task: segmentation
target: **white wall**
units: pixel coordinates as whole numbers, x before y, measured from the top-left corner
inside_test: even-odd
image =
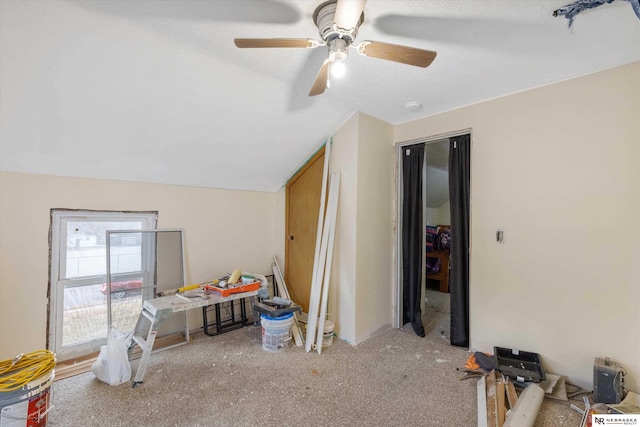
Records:
[[[185,233],[185,247],[188,283],[196,283],[219,277],[237,268],[252,272],[270,274],[272,255],[284,253],[284,199],[283,192],[273,193],[221,190],[104,180],[71,178],[2,172],[0,176],[0,360],[11,358],[18,354],[46,348],[48,265],[50,209],[57,208],[100,210],[159,210],[158,228],[183,228]]]
[[[450,219],[450,204],[451,203],[447,202],[437,208],[437,224],[444,225],[450,225],[451,220]]]
[[[437,208],[425,208],[425,210],[426,224],[429,225],[434,226],[440,224],[439,215],[439,209]]]
[[[450,225],[450,204],[451,203],[447,202],[442,205],[436,208],[425,208],[425,214],[427,225],[435,226],[438,225]]]
[[[570,381],[591,389],[594,357],[609,356],[628,369],[627,384],[631,390],[640,391],[640,285],[640,165],[640,62],[486,102],[397,126],[393,139],[398,142],[472,128],[471,190],[471,344],[474,349],[492,352],[495,345],[540,353],[549,371],[568,376]],[[505,231],[505,244],[495,243],[495,231],[499,228]]]

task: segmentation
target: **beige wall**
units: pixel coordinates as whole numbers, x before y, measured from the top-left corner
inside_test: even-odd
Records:
[[[46,348],[48,265],[48,238],[51,208],[64,208],[102,210],[159,210],[158,228],[182,228],[185,234],[187,282],[195,283],[222,276],[237,267],[250,272],[270,274],[272,256],[278,253],[281,259],[284,251],[283,241],[283,192],[271,193],[221,190],[103,180],[68,178],[2,172],[0,176],[0,360],[13,357],[17,354]]]
[[[393,299],[392,268],[393,229],[392,208],[394,175],[394,152],[391,143],[393,136],[393,126],[365,114],[359,114],[358,153],[358,170],[356,268],[356,342],[360,342],[371,336],[381,328],[392,326]]]
[[[286,242],[285,225],[286,193],[284,185],[276,194],[275,207],[275,216],[276,220],[274,237],[275,239],[275,247],[276,247],[274,255],[277,256],[279,265],[284,271],[285,265],[285,250]],[[268,272],[272,272],[270,268]]]
[[[638,392],[640,382],[640,281],[640,70],[640,62],[626,66],[543,87],[404,124],[395,128],[394,141],[398,142],[472,128],[471,191],[471,344],[474,349],[492,352],[495,345],[541,353],[548,371],[568,376],[576,384],[591,388],[594,357],[609,356],[626,367],[628,387]],[[505,244],[495,243],[495,229],[505,230]]]
[[[331,276],[329,312],[336,322],[336,333],[341,339],[356,344],[371,336],[380,329],[391,325],[392,302],[392,232],[393,162],[392,137],[393,127],[389,124],[363,114],[359,113],[351,117],[333,138],[331,161],[331,170],[341,172],[341,178],[334,259]]]
[[[331,171],[340,171],[341,175],[336,224],[334,249],[330,285],[328,316],[335,324],[335,332],[340,339],[352,343],[356,342],[355,306],[356,297],[355,293],[356,285],[356,240],[357,188],[357,173],[358,113],[350,118],[332,138],[331,157]]]
[[[640,64],[636,63],[393,127],[359,113],[350,118],[333,138],[332,169],[342,172],[329,310],[336,321],[336,331],[346,341],[357,343],[391,321],[391,298],[393,153],[392,143],[472,128],[472,179],[471,338],[474,349],[491,351],[494,345],[539,352],[550,371],[566,375],[577,384],[589,387],[594,356],[610,356],[629,369],[628,385],[637,391],[640,374],[640,324],[638,272],[640,261],[640,167]],[[236,267],[268,274],[273,253],[284,259],[284,192],[258,193],[8,173],[0,173],[0,359],[45,347],[49,210],[55,208],[126,210],[158,210],[160,228],[185,228],[188,282],[199,282],[225,273]],[[499,246],[493,239],[496,228],[505,230],[505,243]]]

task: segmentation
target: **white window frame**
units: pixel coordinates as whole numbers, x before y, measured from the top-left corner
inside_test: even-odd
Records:
[[[67,243],[67,223],[71,221],[102,222],[135,222],[140,221],[142,229],[155,229],[157,222],[157,212],[94,211],[84,210],[51,209],[50,248],[49,309],[48,348],[57,355],[58,360],[65,360],[86,355],[99,351],[100,347],[106,343],[106,337],[68,346],[63,346],[63,335],[64,293],[65,288],[92,285],[106,282],[107,274],[66,279]],[[148,280],[147,274],[142,273],[138,274],[132,273],[138,277],[145,275],[144,280]],[[143,253],[143,259],[147,255]]]

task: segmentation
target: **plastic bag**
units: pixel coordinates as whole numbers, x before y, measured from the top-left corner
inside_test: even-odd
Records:
[[[120,332],[117,328],[111,327],[108,334],[107,341],[107,345],[101,347],[100,352],[97,359],[92,366],[92,371],[98,379],[111,385],[117,385],[129,381],[131,377],[131,365],[128,358],[128,349],[130,345],[133,333],[132,332],[124,333]]]

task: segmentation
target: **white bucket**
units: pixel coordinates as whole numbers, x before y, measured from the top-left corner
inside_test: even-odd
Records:
[[[0,427],[46,427],[47,423],[47,413],[51,409],[50,404],[51,400],[50,393],[50,388],[54,379],[54,371],[31,381],[18,390],[0,393]]]
[[[331,346],[333,341],[334,326],[333,322],[329,320],[325,320],[323,331],[323,337],[322,346],[325,347]]]
[[[291,328],[294,322],[293,313],[290,313],[280,317],[272,318],[263,314],[261,315],[262,335],[262,346],[265,351],[278,352],[283,350],[291,344],[292,335],[291,334]]]

